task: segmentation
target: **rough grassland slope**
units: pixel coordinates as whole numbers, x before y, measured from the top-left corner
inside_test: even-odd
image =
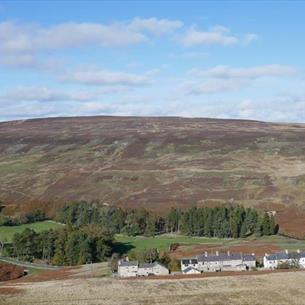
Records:
[[[40,305],[44,304],[53,305],[169,305],[188,305],[192,304],[209,305],[281,305],[304,304],[305,294],[304,290],[305,272],[287,272],[261,275],[257,272],[250,275],[231,276],[197,279],[164,280],[160,279],[156,280],[121,280],[110,278],[70,279],[53,281],[20,283],[8,283],[0,289],[0,305],[26,305],[31,304]],[[2,295],[2,290],[7,293]],[[5,291],[11,291],[10,295]]]
[[[196,204],[200,206],[228,203],[259,207],[268,210],[276,210],[278,219],[285,232],[304,235],[305,179],[305,125],[274,124],[252,121],[173,118],[97,117],[79,117],[77,118],[58,118],[8,122],[0,123],[0,198],[6,202],[18,206],[35,202],[60,202],[85,199],[129,207],[143,206],[156,211],[161,212],[172,206],[185,207]]]

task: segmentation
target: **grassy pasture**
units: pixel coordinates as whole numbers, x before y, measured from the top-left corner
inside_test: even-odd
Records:
[[[138,252],[151,248],[156,248],[161,251],[169,249],[169,245],[173,243],[178,243],[190,251],[195,247],[199,245],[211,245],[219,247],[228,248],[234,246],[252,245],[252,243],[257,244],[266,245],[267,247],[272,245],[277,247],[281,250],[287,249],[293,251],[300,249],[305,250],[305,240],[298,240],[278,235],[274,236],[267,236],[256,238],[253,236],[247,238],[233,239],[208,238],[204,237],[193,237],[178,235],[174,235],[168,234],[152,237],[134,236],[136,237],[117,234],[115,239],[118,243],[118,250],[123,250],[120,252],[127,252],[131,251]]]
[[[229,239],[210,238],[202,237],[191,237],[187,236],[166,234],[158,236],[153,237],[135,236],[129,236],[118,234],[116,236],[116,241],[120,244],[131,250],[137,251],[141,251],[145,249],[153,248],[157,248],[162,251],[163,250],[167,250],[172,243],[176,243],[189,245],[200,244],[207,244],[216,243],[214,244],[222,243],[225,241],[229,241]]]
[[[47,220],[46,221],[42,221],[33,223],[15,226],[0,226],[0,240],[3,241],[7,242],[11,242],[12,238],[15,233],[20,233],[25,230],[23,229],[29,228],[34,230],[37,232],[39,232],[51,229],[55,229],[64,225],[58,223]]]

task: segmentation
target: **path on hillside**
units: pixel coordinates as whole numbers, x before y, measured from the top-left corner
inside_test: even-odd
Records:
[[[39,264],[27,262],[20,261],[16,259],[13,258],[0,256],[0,262],[2,262],[16,265],[21,266],[25,268],[29,268],[43,270],[58,270],[64,267],[59,266],[55,266],[44,264]]]

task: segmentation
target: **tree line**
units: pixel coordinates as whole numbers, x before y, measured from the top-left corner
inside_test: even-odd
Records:
[[[231,237],[235,238],[244,237],[254,234],[257,236],[268,235],[272,235],[277,233],[278,227],[273,216],[266,213],[259,213],[255,208],[245,208],[241,206],[228,207],[224,206],[215,207],[211,208],[207,207],[202,208],[194,207],[184,210],[173,208],[164,216],[157,216],[143,208],[124,210],[118,207],[108,206],[102,206],[85,202],[78,202],[80,203],[69,204],[58,210],[54,220],[74,226],[81,226],[93,223],[109,229],[114,234],[120,233],[134,236],[138,235],[153,236],[157,234],[170,233],[179,233],[191,236],[196,236],[217,237],[222,238]]]
[[[14,234],[10,250],[10,255],[26,261],[33,261],[34,259],[38,259],[57,265],[75,265],[103,261],[112,256],[114,245],[114,239],[112,234],[99,225],[94,224],[90,224],[85,226],[79,227],[66,226],[60,229],[44,231],[40,233],[28,228],[21,233]]]
[[[34,223],[34,222],[46,220],[47,218],[44,211],[41,209],[36,209],[33,211],[25,213],[21,213],[15,216],[11,216],[5,215],[2,212],[3,207],[0,206],[0,226],[12,226],[30,223]]]

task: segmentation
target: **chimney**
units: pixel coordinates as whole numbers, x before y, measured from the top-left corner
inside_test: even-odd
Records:
[[[219,256],[219,251],[216,251],[216,256]]]
[[[252,256],[255,256],[255,253],[251,253]]]
[[[227,254],[229,257],[230,255],[230,251],[228,249]]]
[[[129,257],[127,255],[125,259],[128,263],[129,260]]]
[[[289,253],[288,249],[285,249],[285,253],[288,254]]]
[[[297,249],[297,253],[300,253],[300,249]]]
[[[265,256],[268,256],[268,253],[265,253]]]
[[[206,250],[205,252],[205,257],[207,257],[208,256],[208,252]]]

